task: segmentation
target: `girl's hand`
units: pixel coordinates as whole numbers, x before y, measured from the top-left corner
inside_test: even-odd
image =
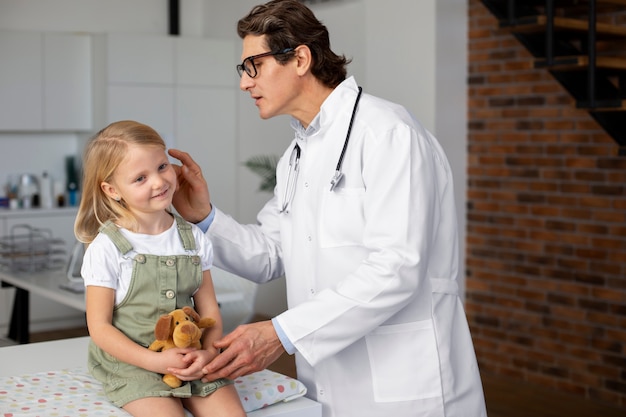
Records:
[[[185,360],[185,356],[192,353],[196,350],[192,348],[172,348],[159,352],[154,352],[153,358],[150,357],[151,371],[162,374],[170,373],[169,369],[172,368],[186,369],[189,365],[189,361]]]
[[[167,369],[167,373],[173,374],[183,381],[190,381],[202,378],[204,374],[202,370],[204,366],[210,362],[213,358],[217,356],[218,352],[217,350],[212,348],[210,351],[201,349],[192,351],[185,354],[182,360],[184,362],[184,366],[176,367],[171,367]]]

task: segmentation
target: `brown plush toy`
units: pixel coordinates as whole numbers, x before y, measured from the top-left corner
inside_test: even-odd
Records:
[[[215,320],[211,318],[200,318],[199,314],[192,307],[186,306],[181,309],[177,309],[167,314],[160,317],[155,326],[155,340],[148,348],[154,351],[163,351],[175,347],[183,348],[190,347],[201,348],[201,341],[202,329],[210,327],[215,324]],[[169,387],[176,388],[182,386],[182,380],[171,374],[165,374],[162,379]]]

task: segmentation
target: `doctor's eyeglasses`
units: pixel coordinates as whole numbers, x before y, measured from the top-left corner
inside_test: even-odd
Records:
[[[251,78],[255,78],[258,74],[256,66],[254,61],[257,59],[268,56],[273,56],[285,54],[292,52],[295,48],[288,48],[278,51],[268,52],[256,55],[250,56],[244,59],[242,63],[236,66],[237,71],[240,77],[242,77],[244,72]]]

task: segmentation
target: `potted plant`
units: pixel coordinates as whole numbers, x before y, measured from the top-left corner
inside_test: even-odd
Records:
[[[261,182],[259,187],[259,191],[273,192],[276,184],[276,168],[279,158],[277,155],[258,155],[250,158],[244,162],[244,165],[253,172],[261,177]]]

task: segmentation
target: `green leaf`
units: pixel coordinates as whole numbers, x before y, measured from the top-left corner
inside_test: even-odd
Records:
[[[243,164],[254,173],[260,176],[262,181],[259,187],[259,191],[267,191],[271,192],[274,190],[276,183],[276,168],[279,158],[277,155],[258,155],[250,158]]]

